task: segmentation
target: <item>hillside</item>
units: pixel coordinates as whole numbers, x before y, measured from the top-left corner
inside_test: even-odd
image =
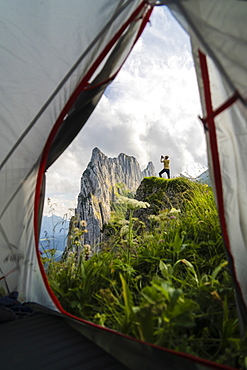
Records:
[[[169,210],[173,208],[183,211],[185,210],[189,202],[191,202],[196,194],[200,194],[201,199],[207,194],[209,194],[213,202],[212,190],[205,184],[198,182],[194,182],[189,179],[182,177],[174,178],[176,179],[167,180],[156,177],[143,178],[134,198],[140,201],[147,202],[151,205],[148,208],[134,211],[134,216],[139,218],[146,223],[150,223],[148,219],[150,215],[158,215],[162,211]],[[215,222],[218,224],[218,217]]]
[[[105,229],[107,236],[99,252],[89,256],[90,246],[86,245],[79,250],[77,246],[84,234],[76,227],[72,233],[75,246],[63,261],[53,264],[49,272],[49,281],[55,293],[66,310],[84,319],[134,337],[140,340],[230,366],[242,369],[246,352],[247,344],[245,338],[240,339],[237,312],[234,297],[234,291],[226,259],[217,212],[212,191],[209,186],[192,182],[184,177],[169,180],[152,177],[143,179],[135,195],[139,200],[121,196]]]

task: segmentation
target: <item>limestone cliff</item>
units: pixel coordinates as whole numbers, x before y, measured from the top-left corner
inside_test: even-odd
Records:
[[[110,217],[111,207],[111,203],[116,200],[116,194],[123,194],[129,191],[134,194],[144,177],[155,176],[155,169],[153,163],[149,162],[145,170],[141,171],[139,164],[135,158],[122,153],[116,158],[109,158],[101,152],[98,148],[94,148],[91,159],[85,171],[83,172],[81,180],[81,190],[78,198],[78,202],[76,212],[80,220],[85,220],[87,223],[87,228],[88,232],[85,236],[85,244],[96,245],[102,241],[101,231],[104,224],[108,223]]]

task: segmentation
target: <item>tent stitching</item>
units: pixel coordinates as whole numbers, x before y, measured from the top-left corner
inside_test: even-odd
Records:
[[[240,96],[238,92],[236,91],[235,93],[218,108],[211,112],[213,113],[210,114],[203,118],[199,116],[200,119],[204,125],[205,129],[208,130],[208,126],[207,124],[210,120],[214,118],[228,108],[238,100]]]

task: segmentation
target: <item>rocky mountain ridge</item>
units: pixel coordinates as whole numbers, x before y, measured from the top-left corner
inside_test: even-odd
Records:
[[[122,153],[116,158],[109,158],[97,148],[93,148],[92,157],[86,169],[83,173],[81,179],[81,189],[78,197],[78,201],[76,210],[76,214],[79,220],[83,220],[87,222],[87,227],[88,233],[85,234],[84,239],[85,244],[95,245],[100,243],[102,239],[101,231],[104,224],[107,224],[110,218],[111,210],[111,203],[115,201],[118,193],[124,195],[131,193],[134,195],[143,178],[146,177],[156,176],[154,164],[150,161],[145,169],[141,171],[139,164],[135,158]]]

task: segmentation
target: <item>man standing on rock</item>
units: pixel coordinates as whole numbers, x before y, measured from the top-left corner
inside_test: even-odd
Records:
[[[170,163],[169,156],[161,156],[160,161],[164,163],[164,168],[159,173],[159,177],[162,177],[162,174],[165,172],[167,175],[168,179],[170,179]]]

